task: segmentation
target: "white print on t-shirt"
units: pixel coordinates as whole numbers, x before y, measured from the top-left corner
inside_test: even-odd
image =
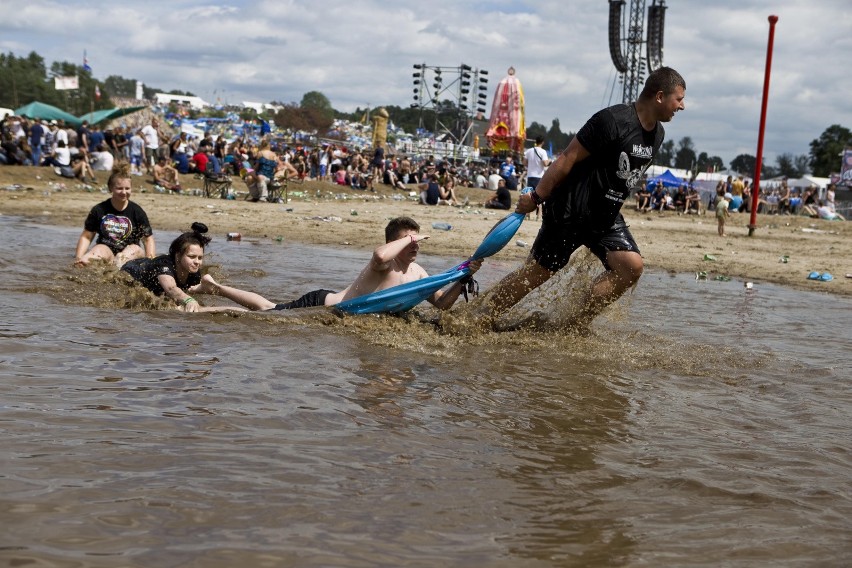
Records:
[[[132,230],[132,223],[130,219],[126,217],[110,214],[106,214],[101,221],[101,225],[103,229],[110,237],[115,242],[119,243],[125,240],[130,234]]]
[[[632,189],[641,187],[641,182],[644,178],[645,172],[652,162],[649,160],[644,167],[633,170],[630,169],[630,163],[629,158],[626,152],[622,152],[619,158],[619,166],[616,175],[620,178],[626,180],[626,185],[628,189]],[[637,146],[634,144],[634,151]]]
[[[651,159],[653,158],[653,148],[649,146],[644,146],[640,144],[634,144],[633,149],[631,153],[634,157],[640,158]]]

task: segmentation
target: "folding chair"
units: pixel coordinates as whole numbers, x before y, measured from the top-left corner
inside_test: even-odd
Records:
[[[285,175],[285,177],[272,180],[267,187],[269,202],[275,203],[277,202],[284,203],[288,203],[288,193],[289,177]]]
[[[213,173],[209,163],[207,169],[204,175],[203,188],[203,193],[206,198],[213,197],[216,193],[220,198],[225,199],[232,193],[232,182],[230,177],[223,173]]]

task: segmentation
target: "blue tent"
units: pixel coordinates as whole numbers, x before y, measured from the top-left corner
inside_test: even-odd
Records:
[[[647,180],[647,188],[650,190],[654,188],[658,182],[662,182],[664,187],[669,188],[676,188],[686,183],[686,182],[677,177],[667,169],[663,174]]]

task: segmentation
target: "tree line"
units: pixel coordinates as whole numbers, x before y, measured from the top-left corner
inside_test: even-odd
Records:
[[[78,116],[94,110],[113,108],[111,97],[134,98],[136,94],[136,80],[112,75],[101,82],[82,66],[67,62],[53,62],[48,69],[43,58],[34,51],[25,57],[0,53],[0,106],[14,109],[34,101],[50,104]],[[763,178],[780,176],[799,177],[809,173],[822,178],[839,171],[840,155],[846,147],[852,147],[852,130],[834,123],[816,139],[810,142],[810,151],[807,155],[779,154],[774,165],[763,163],[761,169]],[[304,93],[301,102],[277,103],[281,108],[258,117],[252,109],[239,112],[242,119],[265,118],[274,120],[276,125],[285,129],[315,132],[321,136],[326,134],[336,118],[362,122],[371,110],[358,108],[354,112],[346,113],[335,110],[327,97],[319,91]],[[469,126],[467,117],[452,101],[441,102],[433,108],[415,108],[384,105],[393,124],[409,133],[415,133],[420,129],[449,132],[457,139],[461,138]],[[664,142],[655,161],[658,165],[689,170],[696,173],[726,169],[723,159],[698,150],[691,137],[685,137],[676,143],[672,139]],[[541,135],[545,140],[545,147],[558,153],[568,146],[575,133],[562,131],[558,119],[553,119],[550,128],[533,121],[526,129],[527,138],[531,140]],[[757,157],[741,153],[728,163],[728,168],[746,175],[754,175]],[[53,78],[59,76],[78,76],[79,90],[55,90]],[[143,85],[143,98],[153,101],[155,93],[166,91]],[[192,116],[223,116],[222,110],[211,110],[200,113],[194,112]],[[171,90],[169,94],[192,95],[189,91]]]

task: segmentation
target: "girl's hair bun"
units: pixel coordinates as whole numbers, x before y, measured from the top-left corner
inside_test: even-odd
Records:
[[[204,224],[200,222],[193,222],[191,226],[192,231],[200,234],[204,234],[208,232],[208,227]]]

